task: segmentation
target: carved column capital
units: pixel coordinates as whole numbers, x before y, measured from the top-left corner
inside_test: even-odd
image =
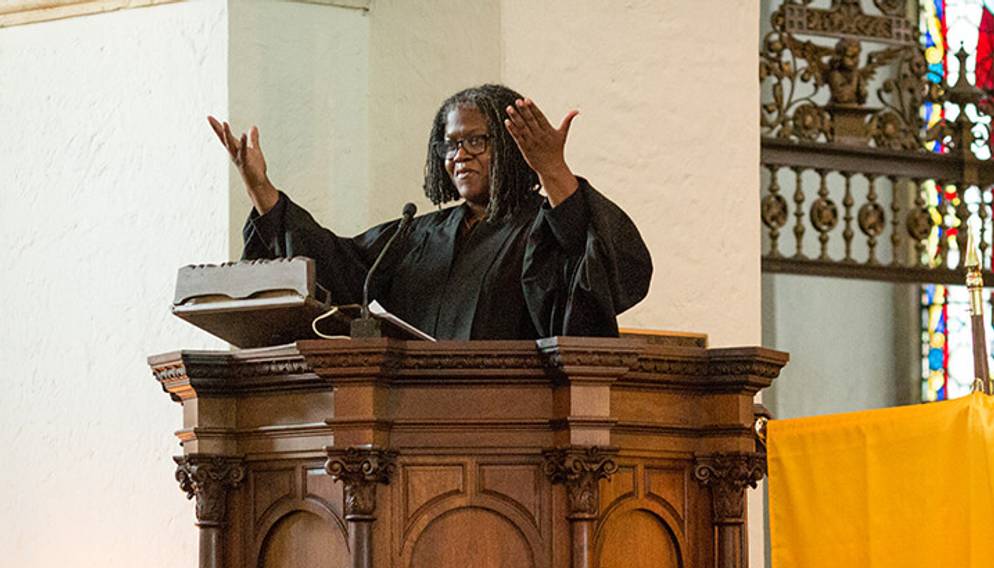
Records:
[[[244,477],[245,471],[242,458],[200,454],[191,454],[173,457],[177,467],[175,475],[181,490],[185,492],[188,499],[196,498],[196,509],[197,525],[203,527],[216,527],[223,526],[225,521],[227,492],[238,485]]]
[[[568,518],[572,520],[597,518],[599,508],[599,481],[612,475],[618,468],[613,456],[617,453],[616,449],[592,447],[567,446],[543,451],[544,462],[543,470],[553,484],[565,484],[568,501]]]
[[[344,484],[345,516],[347,520],[375,520],[376,498],[376,484],[389,484],[396,465],[397,451],[375,447],[350,447],[345,449],[327,448],[328,459],[325,464],[325,469],[335,481],[340,481]]]
[[[703,485],[710,488],[712,495],[713,518],[716,524],[743,524],[745,521],[746,487],[756,488],[757,484],[766,474],[766,458],[764,454],[735,453],[703,455],[697,458],[694,470],[694,477]]]

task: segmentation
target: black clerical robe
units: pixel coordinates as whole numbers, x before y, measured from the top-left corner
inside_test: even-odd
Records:
[[[480,222],[460,237],[460,229],[469,208],[464,204],[414,218],[409,234],[396,241],[373,277],[369,295],[394,314],[438,339],[529,339],[559,335],[618,336],[616,316],[645,297],[652,271],[650,255],[636,227],[622,210],[581,179],[577,192],[553,209],[541,195],[534,194],[506,220]],[[361,303],[365,274],[396,229],[399,220],[381,224],[353,238],[343,238],[320,226],[311,215],[281,193],[277,206],[261,217],[253,210],[242,232],[245,240],[243,259],[307,256],[315,260],[318,283],[328,289],[335,304]]]

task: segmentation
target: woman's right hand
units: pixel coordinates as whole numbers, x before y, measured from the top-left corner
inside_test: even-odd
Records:
[[[212,116],[208,116],[208,120],[215,133],[228,152],[232,161],[238,169],[246,188],[249,197],[259,214],[264,214],[275,206],[279,198],[278,190],[272,185],[267,176],[265,159],[259,144],[259,135],[258,128],[253,126],[249,134],[243,133],[239,140],[234,137],[227,122],[221,122]]]

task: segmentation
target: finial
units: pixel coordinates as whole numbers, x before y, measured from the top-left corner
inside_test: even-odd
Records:
[[[978,251],[975,241],[974,233],[969,225],[967,225],[968,236],[965,267],[969,270],[980,270],[980,263]]]
[[[956,56],[960,63],[961,67],[965,71],[965,63],[967,58],[969,54],[965,48],[965,42],[961,42],[960,49],[956,52]]]
[[[990,375],[988,359],[988,348],[986,338],[986,325],[984,321],[983,279],[982,274],[983,269],[975,242],[972,224],[967,223],[965,228],[968,232],[968,237],[965,266],[966,270],[965,278],[970,300],[970,314],[971,332],[973,343],[974,382],[973,391],[994,394],[994,382]]]
[[[983,92],[967,79],[967,75],[966,60],[969,55],[962,43],[960,48],[955,55],[959,61],[959,70],[957,79],[955,83],[947,92],[949,102],[955,103],[961,107],[967,104],[977,104],[983,96]]]

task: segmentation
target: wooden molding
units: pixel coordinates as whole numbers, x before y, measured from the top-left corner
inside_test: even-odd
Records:
[[[89,15],[126,9],[178,2],[179,0],[12,0],[0,3],[0,28]]]
[[[0,28],[90,15],[127,9],[180,2],[184,0],[0,0]],[[332,6],[369,11],[370,0],[289,0],[294,2]]]
[[[756,444],[754,394],[771,382],[788,359],[785,353],[754,347],[710,348],[660,334],[660,339],[567,337],[512,341],[301,340],[293,344],[246,350],[180,351],[148,358],[155,378],[183,407],[182,452],[176,474],[182,490],[197,498],[201,554],[202,566],[262,566],[291,549],[312,564],[365,568],[393,563],[406,566],[475,566],[486,560],[494,565],[548,568],[631,565],[632,550],[638,549],[642,565],[741,568],[747,565],[745,492],[765,473],[765,455]],[[474,546],[452,548],[451,542],[474,542]]]

